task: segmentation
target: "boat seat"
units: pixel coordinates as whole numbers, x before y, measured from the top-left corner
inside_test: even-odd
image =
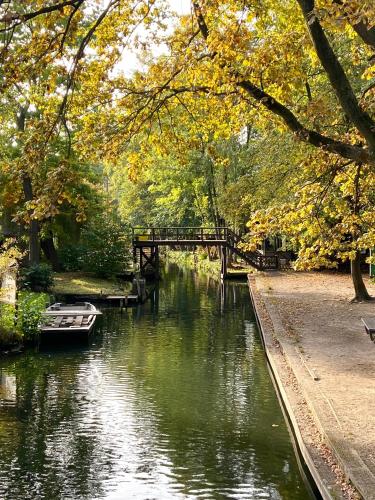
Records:
[[[60,325],[62,321],[63,317],[61,316],[54,318],[53,324],[51,325],[55,328],[58,328]]]
[[[64,317],[63,323],[67,326],[73,324],[74,319],[75,318],[71,316],[67,317],[64,316],[63,319]]]
[[[76,316],[74,320],[73,326],[77,327],[81,326],[83,318],[83,316],[81,315],[77,316]]]

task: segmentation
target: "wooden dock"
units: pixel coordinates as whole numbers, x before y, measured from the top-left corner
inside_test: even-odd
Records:
[[[139,304],[141,301],[141,297],[137,294],[127,294],[123,295],[110,295],[106,296],[106,301],[110,302],[112,305],[112,303],[119,304],[120,307],[126,307]]]

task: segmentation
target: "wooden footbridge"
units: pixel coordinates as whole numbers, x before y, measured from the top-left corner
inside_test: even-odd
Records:
[[[238,256],[248,264],[258,270],[278,269],[279,263],[278,254],[266,255],[258,251],[249,252],[241,250],[238,245],[240,241],[240,237],[228,227],[213,227],[209,228],[195,227],[153,227],[149,228],[141,227],[136,227],[132,229],[133,252],[134,262],[139,266],[140,274],[145,275],[149,274],[159,275],[159,246],[179,247],[184,246],[192,247],[199,246],[206,246],[204,247],[216,246],[220,248],[221,262],[221,276],[224,280],[227,274],[228,251]]]

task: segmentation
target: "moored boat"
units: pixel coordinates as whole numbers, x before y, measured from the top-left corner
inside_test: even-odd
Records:
[[[42,315],[40,327],[40,332],[43,337],[51,337],[63,335],[68,336],[73,338],[88,335],[94,327],[97,316],[102,314],[94,305],[88,302],[78,302],[73,304],[56,303],[48,307]]]

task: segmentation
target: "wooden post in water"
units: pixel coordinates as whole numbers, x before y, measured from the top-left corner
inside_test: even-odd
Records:
[[[158,279],[159,279],[160,275],[159,270],[159,246],[155,246],[154,262],[155,274],[155,278]]]
[[[221,265],[221,280],[223,280],[226,278],[227,274],[227,249],[224,245],[220,247]]]

